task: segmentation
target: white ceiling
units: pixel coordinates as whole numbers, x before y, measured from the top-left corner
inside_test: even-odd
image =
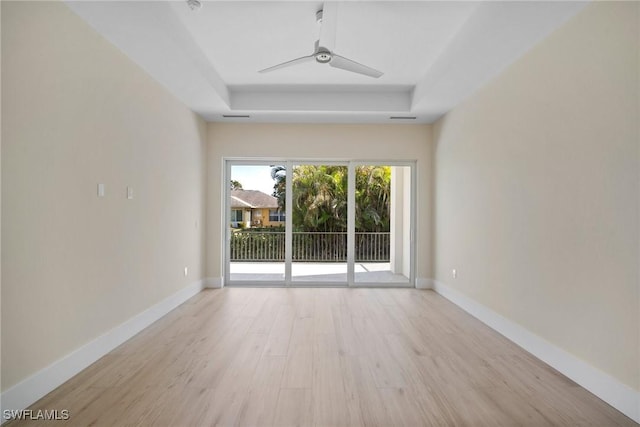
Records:
[[[584,7],[584,2],[349,1],[330,4],[334,14],[325,16],[322,30],[334,36],[333,52],[382,71],[384,75],[377,79],[331,67],[315,61],[262,74],[257,71],[294,58],[312,54],[321,29],[314,16],[324,3],[316,1],[236,1],[203,1],[200,10],[191,10],[185,1],[67,1],[72,9],[188,106],[209,121],[348,122],[390,122],[390,116],[417,117],[403,122],[431,123],[470,95],[551,32]],[[223,115],[247,115],[251,118],[224,118]]]

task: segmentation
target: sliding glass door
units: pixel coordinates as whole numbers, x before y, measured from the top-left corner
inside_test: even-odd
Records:
[[[414,166],[411,162],[393,163],[310,161],[265,161],[227,160],[225,180],[225,281],[226,285],[333,286],[413,286],[414,177]]]
[[[226,282],[276,284],[284,282],[285,278],[286,215],[284,209],[285,188],[283,179],[287,166],[257,162],[228,162],[225,195],[226,214],[225,229],[227,236],[225,248],[226,256]]]
[[[357,164],[355,168],[355,186],[354,203],[355,207],[354,264],[354,284],[376,284],[395,285],[412,283],[411,267],[412,263],[412,166],[393,166],[382,164]]]
[[[292,202],[291,206],[292,228],[292,283],[298,286],[325,283],[346,285],[348,281],[347,272],[347,214],[348,166],[344,164],[307,163],[292,165]]]

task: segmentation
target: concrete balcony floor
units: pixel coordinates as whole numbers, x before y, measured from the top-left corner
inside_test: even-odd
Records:
[[[347,283],[347,263],[292,262],[292,281],[304,284],[319,283]],[[230,281],[284,281],[285,266],[283,262],[230,262]],[[401,274],[393,273],[390,268],[390,263],[376,263],[355,263],[355,282],[388,284],[408,284],[409,278]]]

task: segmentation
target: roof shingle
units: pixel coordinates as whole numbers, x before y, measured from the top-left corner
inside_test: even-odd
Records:
[[[278,203],[277,198],[257,190],[231,190],[231,208],[263,208],[278,209]]]

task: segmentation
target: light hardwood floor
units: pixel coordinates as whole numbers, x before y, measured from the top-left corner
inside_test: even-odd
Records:
[[[202,292],[33,405],[32,409],[69,409],[71,418],[66,422],[31,421],[32,426],[56,425],[101,426],[136,425],[199,426],[225,425],[252,426],[387,426],[398,425],[535,426],[560,425],[627,426],[637,424],[433,292],[410,289],[340,289],[228,288]],[[10,422],[11,427],[30,423]]]

